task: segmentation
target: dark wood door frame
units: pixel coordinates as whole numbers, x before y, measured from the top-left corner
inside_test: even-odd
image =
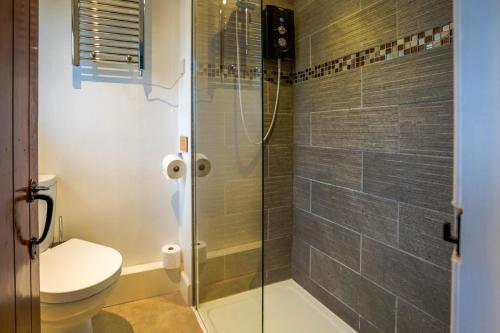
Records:
[[[38,0],[1,0],[0,5],[0,320],[2,332],[40,332],[39,277],[39,261],[30,259],[27,245],[30,238],[38,236],[37,204],[28,204],[26,190],[31,179],[37,179],[37,148],[38,54]]]

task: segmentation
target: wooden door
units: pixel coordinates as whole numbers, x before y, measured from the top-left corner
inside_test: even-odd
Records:
[[[27,245],[31,238],[38,236],[37,204],[29,204],[27,200],[27,189],[31,179],[37,179],[37,95],[38,35],[37,31],[38,21],[38,0],[1,0],[0,5],[0,271],[0,331],[5,332],[40,332],[39,277],[39,259],[31,260]]]

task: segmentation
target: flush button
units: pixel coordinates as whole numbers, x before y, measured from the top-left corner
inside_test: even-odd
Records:
[[[284,38],[279,38],[278,41],[278,45],[282,48],[286,48],[288,44],[286,39]]]

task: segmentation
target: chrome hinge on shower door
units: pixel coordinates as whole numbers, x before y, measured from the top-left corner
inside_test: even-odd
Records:
[[[461,234],[461,221],[463,213],[463,209],[454,206],[455,223],[456,227],[456,232],[453,236],[452,229],[452,223],[448,222],[443,225],[443,240],[447,241],[456,245],[456,252],[457,256],[460,256]]]

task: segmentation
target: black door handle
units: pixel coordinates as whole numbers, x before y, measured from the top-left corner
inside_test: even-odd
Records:
[[[54,201],[50,196],[43,194],[39,194],[38,192],[43,190],[47,190],[50,188],[46,187],[38,186],[37,181],[32,181],[29,189],[28,196],[28,202],[32,203],[37,200],[41,200],[45,201],[47,205],[47,209],[44,228],[42,234],[39,238],[34,237],[30,240],[29,245],[29,249],[31,258],[34,259],[38,256],[38,247],[47,237],[49,233],[51,225],[53,213],[54,205]]]

